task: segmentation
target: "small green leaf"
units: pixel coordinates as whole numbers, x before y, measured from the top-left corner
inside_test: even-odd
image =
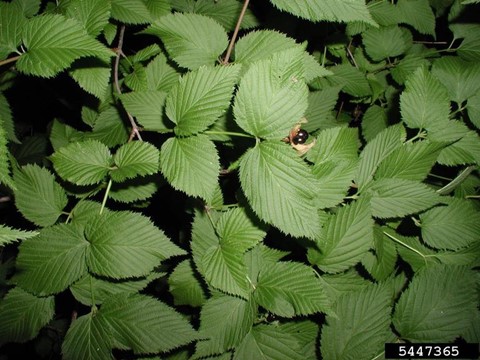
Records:
[[[333,117],[332,112],[338,100],[340,88],[339,86],[327,87],[318,91],[310,92],[308,98],[308,107],[305,113],[305,118],[309,121],[301,126],[309,132],[312,132],[319,129],[323,129],[328,128],[326,124],[328,119]]]
[[[288,262],[280,262],[261,270],[258,276],[258,282],[254,294],[255,299],[257,303],[269,311],[280,316],[290,318],[296,316],[312,314],[318,312],[330,312],[331,308],[330,302],[321,282],[313,270],[309,267],[300,263]]]
[[[14,190],[16,187],[10,175],[10,162],[8,156],[7,139],[7,135],[4,129],[4,125],[2,117],[0,117],[0,184],[4,184]]]
[[[163,119],[165,102],[167,94],[163,91],[151,90],[153,91],[136,91],[120,95],[120,98],[127,111],[134,116],[135,116],[138,122],[145,130],[152,131],[164,131],[168,129]]]
[[[332,76],[328,76],[322,79],[322,81],[330,86],[342,86],[342,91],[356,97],[364,97],[369,96],[373,93],[365,74],[360,70],[352,65],[348,64],[341,64],[328,68],[333,74]]]
[[[23,42],[27,50],[19,59],[16,64],[18,70],[28,75],[32,75],[44,77],[51,77],[70,66],[73,61],[83,57],[94,56],[106,61],[115,54],[88,34],[77,21],[58,15],[45,14],[45,15],[32,18],[26,25],[23,30]]]
[[[178,264],[168,278],[169,290],[174,299],[174,303],[176,306],[183,305],[188,305],[194,307],[200,307],[205,303],[206,297],[200,282],[195,275],[191,261],[187,259]]]
[[[375,254],[367,252],[362,260],[362,263],[370,274],[378,281],[384,281],[394,272],[397,259],[397,253],[395,245],[383,232],[382,226],[374,226],[374,244]]]
[[[27,20],[24,14],[21,13],[14,4],[2,2],[0,6],[0,59],[6,59],[9,54],[17,51],[17,47],[21,44],[22,36],[22,31],[27,24]]]
[[[216,187],[219,173],[219,158],[214,144],[204,135],[198,135],[186,138],[173,138],[169,139],[162,145],[161,152],[161,171],[171,185],[178,190],[183,191],[189,195],[194,196],[198,196],[208,201],[213,195]]]
[[[93,0],[64,0],[59,4],[65,11],[66,16],[76,20],[81,23],[89,35],[95,37],[99,35],[108,22],[111,10],[111,1]]]
[[[405,30],[396,25],[391,25],[393,26],[374,28],[370,29],[363,33],[362,37],[366,52],[370,56],[372,60],[377,61],[398,56],[404,54],[407,49],[411,46],[411,38],[408,38],[405,34]]]
[[[178,81],[179,75],[167,62],[167,58],[162,54],[160,54],[152,60],[146,67],[147,83],[148,90],[155,90],[168,92],[176,83]]]
[[[176,13],[163,16],[153,23],[144,33],[155,35],[159,37],[163,42],[167,51],[173,60],[180,66],[193,70],[198,68],[203,65],[207,65],[211,66],[215,63],[226,48],[228,44],[228,39],[224,28],[213,19],[199,14],[188,14]]]
[[[234,87],[241,67],[233,65],[234,66],[218,66],[214,68],[202,66],[197,70],[189,73],[181,78],[179,82],[171,89],[166,101],[166,113],[170,120],[176,124],[175,133],[180,136],[192,135],[204,131],[218,119],[228,108]]]
[[[23,343],[36,337],[42,327],[48,324],[53,318],[55,310],[55,304],[54,297],[37,297],[25,291],[18,287],[15,287],[8,292],[0,302],[0,345],[9,342],[18,342]]]
[[[148,177],[144,178],[136,178],[132,180],[120,183],[114,183],[111,188],[109,193],[109,197],[114,200],[119,202],[126,203],[131,203],[140,201],[148,199],[152,197],[157,191],[162,183],[161,184],[161,180],[155,177]]]
[[[399,84],[403,85],[410,75],[416,71],[420,67],[427,67],[430,65],[429,61],[419,54],[407,54],[404,58],[397,62],[396,66],[391,69],[391,74],[393,79]]]
[[[406,290],[402,294],[395,308],[393,319],[393,325],[403,339],[418,342],[451,342],[461,334],[469,325],[472,314],[476,311],[478,300],[476,290],[474,274],[467,268],[458,266],[437,265],[426,268],[416,274]]]
[[[480,93],[476,95],[475,95],[468,99],[467,106],[467,110],[470,121],[474,124],[477,129],[480,129]]]
[[[37,165],[27,165],[14,171],[14,180],[16,185],[15,196],[15,203],[20,212],[29,220],[40,226],[46,226],[53,225],[62,213],[63,209],[67,205],[68,199],[62,187],[55,181],[55,177],[48,170]]]
[[[3,246],[10,243],[20,240],[24,240],[34,236],[38,235],[38,232],[34,231],[26,231],[12,228],[8,226],[2,225],[0,225],[0,246]]]
[[[368,143],[374,139],[378,134],[387,128],[388,124],[387,114],[385,109],[377,105],[371,105],[365,112],[361,123],[362,135],[365,140]]]
[[[78,225],[68,224],[70,225],[61,224],[55,226],[43,229],[38,236],[23,242],[20,246],[16,265],[18,270],[15,279],[19,286],[38,295],[43,296],[58,293],[64,290],[83,275],[87,270],[85,260],[88,244],[83,234],[83,227]]]
[[[422,34],[435,36],[435,15],[428,0],[398,0],[396,7],[399,13],[398,16],[400,21],[409,25]]]
[[[306,163],[300,159],[290,147],[281,143],[265,141],[248,150],[243,156],[240,163],[240,179],[242,188],[253,209],[262,220],[274,225],[284,232],[298,237],[303,236],[314,238],[320,229],[317,215],[317,211],[314,201],[316,186],[315,178]]]
[[[109,171],[112,161],[111,154],[107,146],[96,140],[87,140],[82,142],[76,142],[57,150],[51,157],[55,169],[62,178],[78,185],[89,185],[99,183],[105,178]]]
[[[106,97],[108,88],[109,88],[110,84],[111,69],[107,64],[100,62],[96,59],[81,59],[74,64],[69,72],[71,76],[79,85],[83,89],[87,92],[102,100]]]
[[[121,182],[125,180],[139,176],[151,175],[156,173],[159,168],[159,151],[154,145],[144,142],[136,141],[125,144],[119,148],[113,158],[114,162],[117,167],[116,169],[111,171],[110,175],[112,179],[117,182]]]
[[[357,160],[358,156],[357,154],[358,150],[358,133],[357,129],[336,127],[337,128],[332,128],[321,131],[317,136],[315,145],[307,154],[307,159],[316,164],[326,163],[330,161],[336,162]]]
[[[149,23],[152,19],[151,15],[146,4],[144,0],[111,0],[112,7],[111,12],[113,18],[121,22],[129,24],[144,24]]]

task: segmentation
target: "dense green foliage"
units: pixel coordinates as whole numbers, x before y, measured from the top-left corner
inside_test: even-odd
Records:
[[[142,358],[173,359],[383,359],[384,342],[444,342],[480,340],[479,277],[480,257],[480,43],[479,0],[287,0],[253,1],[243,14],[241,0],[15,0],[0,3],[0,352],[7,356],[77,359]],[[300,127],[311,136],[296,139]]]

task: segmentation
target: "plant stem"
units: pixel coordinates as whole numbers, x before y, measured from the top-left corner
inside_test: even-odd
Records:
[[[0,66],[2,66],[16,61],[20,58],[20,54],[19,56],[15,56],[11,58],[10,58],[0,61]]]
[[[229,63],[229,61],[236,39],[237,38],[240,27],[247,9],[248,8],[249,0],[245,0],[245,1],[240,14],[233,34],[228,48],[224,59],[222,62],[223,66]]]
[[[101,208],[99,213],[101,216],[105,207],[108,196],[109,193],[112,185],[112,180],[110,179],[108,183],[107,187],[102,203]]]
[[[223,131],[206,131],[203,133],[213,135],[227,135],[240,137],[255,138],[254,136],[248,134],[235,132]]]
[[[476,167],[477,166],[470,166],[466,168],[456,177],[446,185],[440,189],[439,188],[436,192],[440,194],[441,195],[445,195],[451,192],[452,191],[465,180]]]

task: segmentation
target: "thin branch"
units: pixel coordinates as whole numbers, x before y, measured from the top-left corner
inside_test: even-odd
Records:
[[[350,49],[352,42],[351,40],[350,43],[348,45],[346,49],[348,54],[352,61],[354,65],[357,69],[359,68],[358,64],[357,64],[355,59]]]
[[[0,203],[7,202],[11,201],[11,198],[8,196],[2,196],[4,197],[0,197]]]
[[[11,58],[10,58],[0,61],[0,66],[2,66],[16,61],[20,58],[20,54],[19,56],[15,56]]]
[[[445,195],[451,192],[452,191],[464,181],[476,167],[477,166],[469,166],[459,173],[459,175],[442,188],[435,191],[441,195]]]
[[[229,61],[238,33],[249,3],[249,0],[245,0],[243,7],[240,14],[235,28],[228,48],[224,59],[222,62],[223,66],[229,63]]]

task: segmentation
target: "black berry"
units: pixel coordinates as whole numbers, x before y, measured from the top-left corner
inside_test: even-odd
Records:
[[[297,133],[293,138],[292,140],[293,144],[297,145],[298,144],[304,144],[308,138],[309,136],[308,132],[306,130],[300,129]]]

